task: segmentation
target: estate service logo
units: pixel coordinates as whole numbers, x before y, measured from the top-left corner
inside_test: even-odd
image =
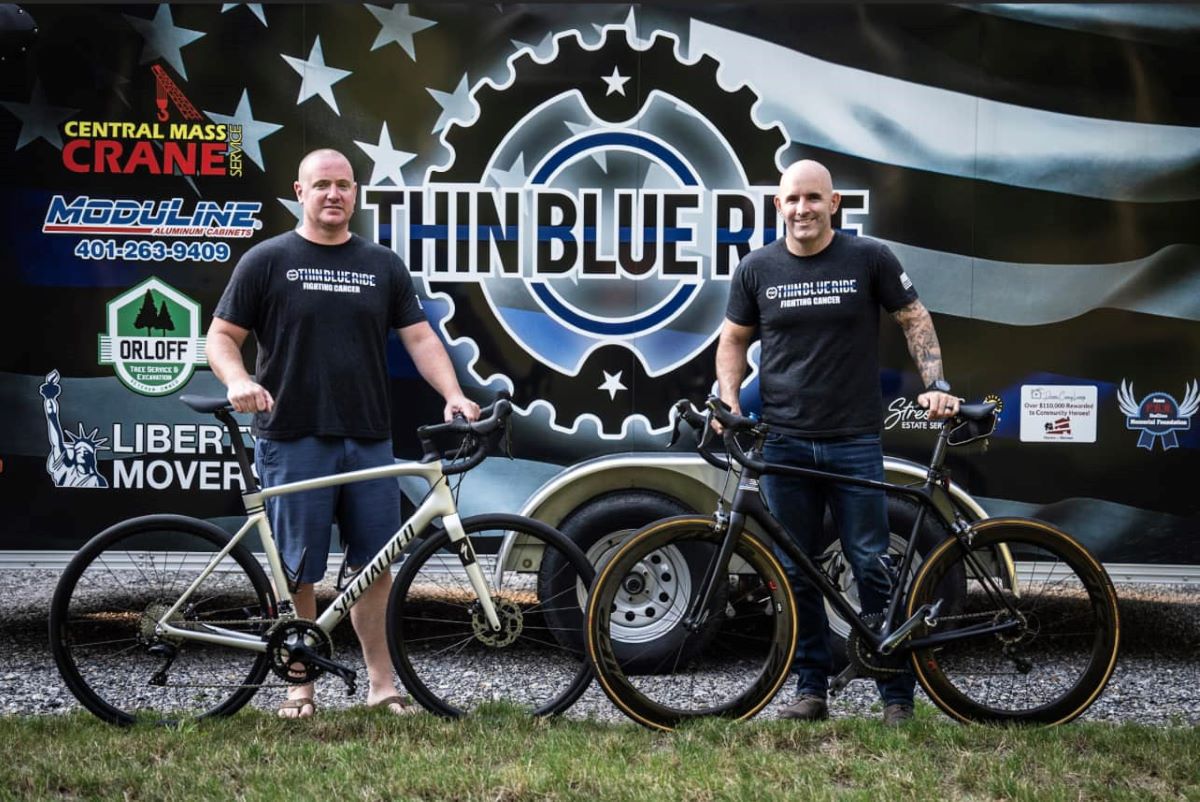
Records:
[[[1128,383],[1123,378],[1118,393],[1118,401],[1121,412],[1127,417],[1126,428],[1142,431],[1136,446],[1152,451],[1155,441],[1160,439],[1163,451],[1179,446],[1175,431],[1189,431],[1192,417],[1200,406],[1200,384],[1195,380],[1185,386],[1185,395],[1182,403],[1176,401],[1174,397],[1166,393],[1157,391],[1145,396],[1139,403],[1134,400],[1132,381]]]
[[[141,394],[155,396],[173,393],[187,383],[197,366],[207,365],[204,349],[205,338],[200,335],[200,304],[157,278],[151,278],[109,301],[106,308],[107,332],[99,335],[99,365],[115,365],[116,376],[128,387]]]
[[[479,112],[469,121],[450,124],[441,136],[451,159],[428,170],[422,187],[365,187],[361,205],[376,212],[375,240],[395,249],[433,297],[448,302],[449,310],[439,322],[451,342],[472,344],[469,372],[483,385],[498,375],[510,381],[519,397],[551,406],[554,429],[570,431],[582,415],[599,420],[603,437],[619,437],[631,416],[628,390],[636,383],[639,409],[662,411],[652,430],[664,430],[683,375],[708,375],[724,312],[730,278],[740,257],[781,234],[773,201],[780,170],[778,156],[789,143],[780,126],[762,127],[753,120],[757,97],[749,86],[726,92],[717,81],[718,62],[709,55],[685,61],[675,36],[660,32],[648,41],[632,41],[625,27],[608,27],[592,45],[576,30],[556,35],[552,53],[543,61],[528,48],[510,57],[505,81],[482,80],[470,94]],[[867,192],[841,190],[846,215],[866,213]],[[636,86],[629,81],[634,74],[652,76],[653,86]],[[839,217],[833,224],[854,230]]]

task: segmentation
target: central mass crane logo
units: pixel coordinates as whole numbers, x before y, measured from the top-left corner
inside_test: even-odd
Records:
[[[505,81],[482,80],[470,94],[479,111],[471,120],[449,124],[441,139],[451,154],[449,162],[429,169],[421,187],[367,187],[362,204],[376,211],[376,238],[395,249],[424,284],[429,299],[446,301],[440,323],[452,345],[472,344],[469,372],[482,386],[502,375],[518,400],[551,405],[553,427],[570,432],[581,417],[595,417],[605,437],[620,436],[632,418],[644,415],[653,431],[667,427],[670,404],[681,396],[703,397],[713,380],[713,359],[734,266],[749,250],[777,237],[777,217],[773,204],[780,169],[777,158],[788,143],[781,127],[762,127],[753,120],[758,98],[750,87],[723,88],[718,81],[719,63],[708,54],[685,60],[674,35],[659,33],[648,41],[631,40],[625,28],[607,28],[591,46],[575,31],[559,34],[545,60],[526,49],[510,57]]]

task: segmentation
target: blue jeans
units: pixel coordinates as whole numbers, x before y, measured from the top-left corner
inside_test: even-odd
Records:
[[[822,551],[824,509],[828,505],[842,542],[843,553],[855,576],[864,613],[883,612],[892,582],[878,558],[888,550],[889,532],[884,491],[799,477],[762,475],[760,488],[773,515],[782,523],[800,549],[814,558]],[[880,437],[874,434],[824,439],[801,438],[775,432],[769,435],[764,448],[764,458],[769,462],[816,469],[879,481],[884,480],[883,459]],[[775,549],[794,590],[798,614],[798,642],[792,669],[798,674],[797,693],[825,697],[833,666],[830,634],[823,598],[787,555]],[[916,677],[909,671],[876,683],[885,704],[912,704]]]

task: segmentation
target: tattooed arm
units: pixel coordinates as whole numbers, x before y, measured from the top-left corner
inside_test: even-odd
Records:
[[[910,353],[917,367],[923,383],[926,387],[935,381],[944,378],[940,345],[929,313],[919,299],[891,314],[903,330]],[[952,394],[935,391],[928,391],[920,394],[917,399],[919,405],[929,410],[930,419],[935,420],[952,416],[958,411],[959,399]]]

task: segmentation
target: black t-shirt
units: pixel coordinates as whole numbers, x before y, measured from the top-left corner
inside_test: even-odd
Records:
[[[271,413],[255,413],[253,427],[254,436],[285,439],[314,435],[380,439],[391,437],[386,350],[387,331],[426,320],[401,257],[388,249],[353,234],[348,242],[334,246],[313,243],[293,231],[269,239],[248,250],[238,263],[213,315],[254,332],[257,342],[256,380],[274,396],[275,406]]]
[[[883,244],[867,238],[836,233],[830,245],[817,254],[806,257],[793,256],[782,237],[742,258],[732,279],[726,317],[736,324],[758,327],[761,348],[759,376],[764,420],[778,430],[805,437],[831,437],[880,432],[882,399],[879,377],[879,306],[892,313],[917,299],[917,294],[894,254]]]

